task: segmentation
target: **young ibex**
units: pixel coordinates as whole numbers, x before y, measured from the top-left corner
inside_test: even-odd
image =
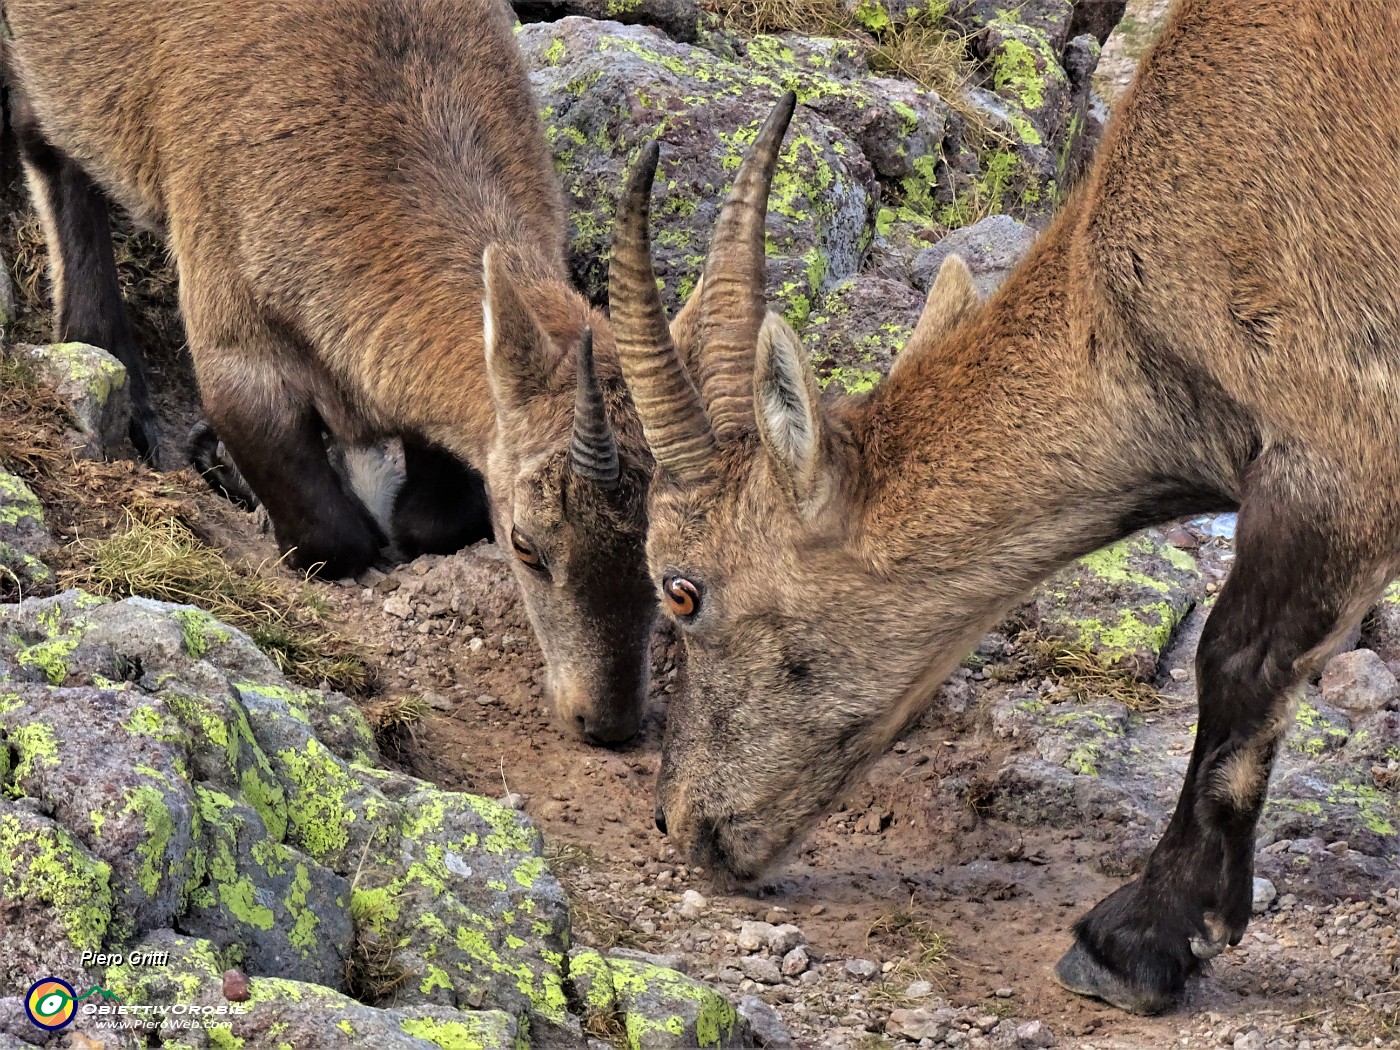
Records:
[[[324,434],[350,447],[402,435],[408,473],[395,518],[395,538],[435,550],[475,508],[466,462],[486,475],[496,536],[515,551],[513,566],[546,660],[555,706],[565,723],[592,738],[613,742],[633,735],[640,721],[655,603],[644,567],[645,490],[652,465],[619,374],[609,323],[568,285],[561,196],[505,0],[228,0],[218,3],[131,3],[126,0],[6,0],[5,64],[26,171],[51,244],[59,336],[103,345],[125,360],[137,405],[136,443],[148,453],[154,440],[140,360],[118,293],[106,220],[108,196],[148,227],[164,230],[178,267],[182,312],[206,410],[295,565],[354,575],[377,557],[383,535],[328,462]]]
[[[800,343],[782,320],[762,312],[760,278],[748,287],[745,344],[672,346],[654,298],[646,330],[615,327],[624,371],[659,469],[650,492],[649,560],[656,583],[686,642],[689,684],[671,706],[656,819],[696,861],[723,877],[752,878],[774,860],[926,706],[939,683],[1002,613],[1057,566],[1155,521],[1239,508],[1236,562],[1198,646],[1199,728],[1176,813],[1142,874],[1082,918],[1057,974],[1066,987],[1139,1012],[1170,1007],[1201,962],[1240,940],[1250,915],[1254,831],[1294,688],[1369,606],[1400,565],[1400,127],[1393,115],[1400,88],[1400,6],[1308,0],[1184,0],[1121,105],[1091,173],[996,298],[979,307],[957,262],[940,274],[925,319],[889,377],[865,398],[824,405]],[[640,291],[650,278],[644,164],[626,198],[613,268]],[[754,261],[763,260],[762,223],[747,216]],[[681,360],[698,360],[698,391]]]

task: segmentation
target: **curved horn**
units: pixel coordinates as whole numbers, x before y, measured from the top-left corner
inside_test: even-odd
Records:
[[[669,330],[655,278],[649,232],[650,197],[660,149],[654,140],[644,148],[619,204],[614,230],[609,279],[610,316],[622,371],[656,463],[682,478],[695,481],[707,477],[715,448],[714,435],[696,389],[679,358]]]
[[[765,228],[768,201],[781,146],[796,106],[796,94],[790,90],[780,99],[745,156],[715,228],[706,264],[701,315],[702,391],[715,433],[721,441],[754,429],[753,387],[754,363],[758,334],[766,314],[765,295],[766,273]]]
[[[613,432],[607,420],[602,392],[597,377],[593,354],[593,336],[591,327],[586,327],[576,347],[576,394],[573,436],[570,447],[570,465],[575,474],[610,489],[617,486],[620,475],[620,464]]]

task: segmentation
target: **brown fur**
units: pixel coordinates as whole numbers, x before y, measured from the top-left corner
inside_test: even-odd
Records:
[[[1398,566],[1400,523],[1400,126],[1387,116],[1400,92],[1400,9],[1385,4],[1184,0],[1123,101],[1089,177],[998,295],[941,340],[942,318],[928,317],[891,376],[866,398],[807,407],[811,371],[795,337],[773,318],[756,346],[756,434],[722,444],[705,476],[686,484],[663,471],[652,486],[649,555],[655,578],[684,577],[701,592],[699,613],[682,620],[690,682],[672,706],[659,788],[661,814],[680,845],[722,878],[756,876],[821,815],[929,702],[942,678],[1015,600],[1064,563],[1147,524],[1197,512],[1241,508],[1237,565],[1200,644],[1201,727],[1177,814],[1142,877],[1089,914],[1058,975],[1070,987],[1140,1011],[1170,1006],[1201,959],[1240,937],[1248,918],[1253,832],[1288,695],[1312,651],[1358,616]]]
[[[354,572],[378,550],[378,536],[326,466],[320,431],[353,446],[398,434],[445,449],[485,472],[501,544],[520,529],[543,557],[548,571],[515,566],[543,649],[561,717],[597,738],[624,739],[638,727],[652,611],[642,558],[648,455],[620,378],[608,324],[568,284],[561,196],[505,3],[500,0],[223,0],[217,3],[131,3],[126,0],[8,0],[7,75],[41,134],[144,225],[164,230],[179,268],[182,310],[206,409],[299,564],[329,563],[331,572]],[[611,491],[571,475],[567,460],[575,387],[571,351],[588,325],[623,467],[621,483]],[[492,245],[502,278],[490,305],[498,317],[494,345],[485,345],[482,257]]]

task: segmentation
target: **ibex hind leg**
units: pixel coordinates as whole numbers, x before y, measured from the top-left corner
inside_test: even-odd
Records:
[[[1292,699],[1303,673],[1361,616],[1383,587],[1390,556],[1360,500],[1350,499],[1336,473],[1309,468],[1276,449],[1254,464],[1240,514],[1234,568],[1207,623],[1197,652],[1198,726],[1193,753],[1174,815],[1140,878],[1104,899],[1076,925],[1076,943],[1057,965],[1056,977],[1063,986],[1136,1013],[1156,1013],[1174,1007],[1201,963],[1241,940],[1251,912],[1255,826],[1264,803],[1271,767],[1292,712]],[[1370,507],[1372,518],[1389,514]]]
[[[191,464],[213,491],[249,513],[261,506],[257,497],[232,461],[218,435],[207,421],[200,420],[191,428],[187,441],[187,455]]]
[[[425,553],[448,554],[493,535],[489,502],[482,476],[468,464],[445,450],[412,437],[404,437],[404,449],[406,478],[395,502],[393,514],[393,534],[396,545],[408,560]]]
[[[210,421],[248,487],[268,512],[279,544],[292,566],[332,577],[355,576],[375,562],[386,539],[367,510],[347,489],[327,456],[322,422],[294,371],[306,359],[268,326],[240,332],[237,344],[206,342],[198,337],[198,322],[188,322],[201,388]]]
[[[125,366],[133,412],[128,436],[139,455],[148,463],[157,464],[159,438],[142,356],[120,291],[110,230],[108,203],[102,192],[69,157],[45,141],[30,108],[17,91],[11,94],[13,128],[31,194],[42,220],[49,249],[51,283],[54,301],[54,340],[81,342],[104,348]]]

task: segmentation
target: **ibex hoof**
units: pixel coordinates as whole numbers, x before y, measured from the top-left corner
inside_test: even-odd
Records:
[[[1177,993],[1136,986],[1123,979],[1095,959],[1081,943],[1077,941],[1061,959],[1054,970],[1054,978],[1061,986],[1076,994],[1099,999],[1130,1013],[1146,1015],[1161,1013],[1176,1007],[1179,997]]]

